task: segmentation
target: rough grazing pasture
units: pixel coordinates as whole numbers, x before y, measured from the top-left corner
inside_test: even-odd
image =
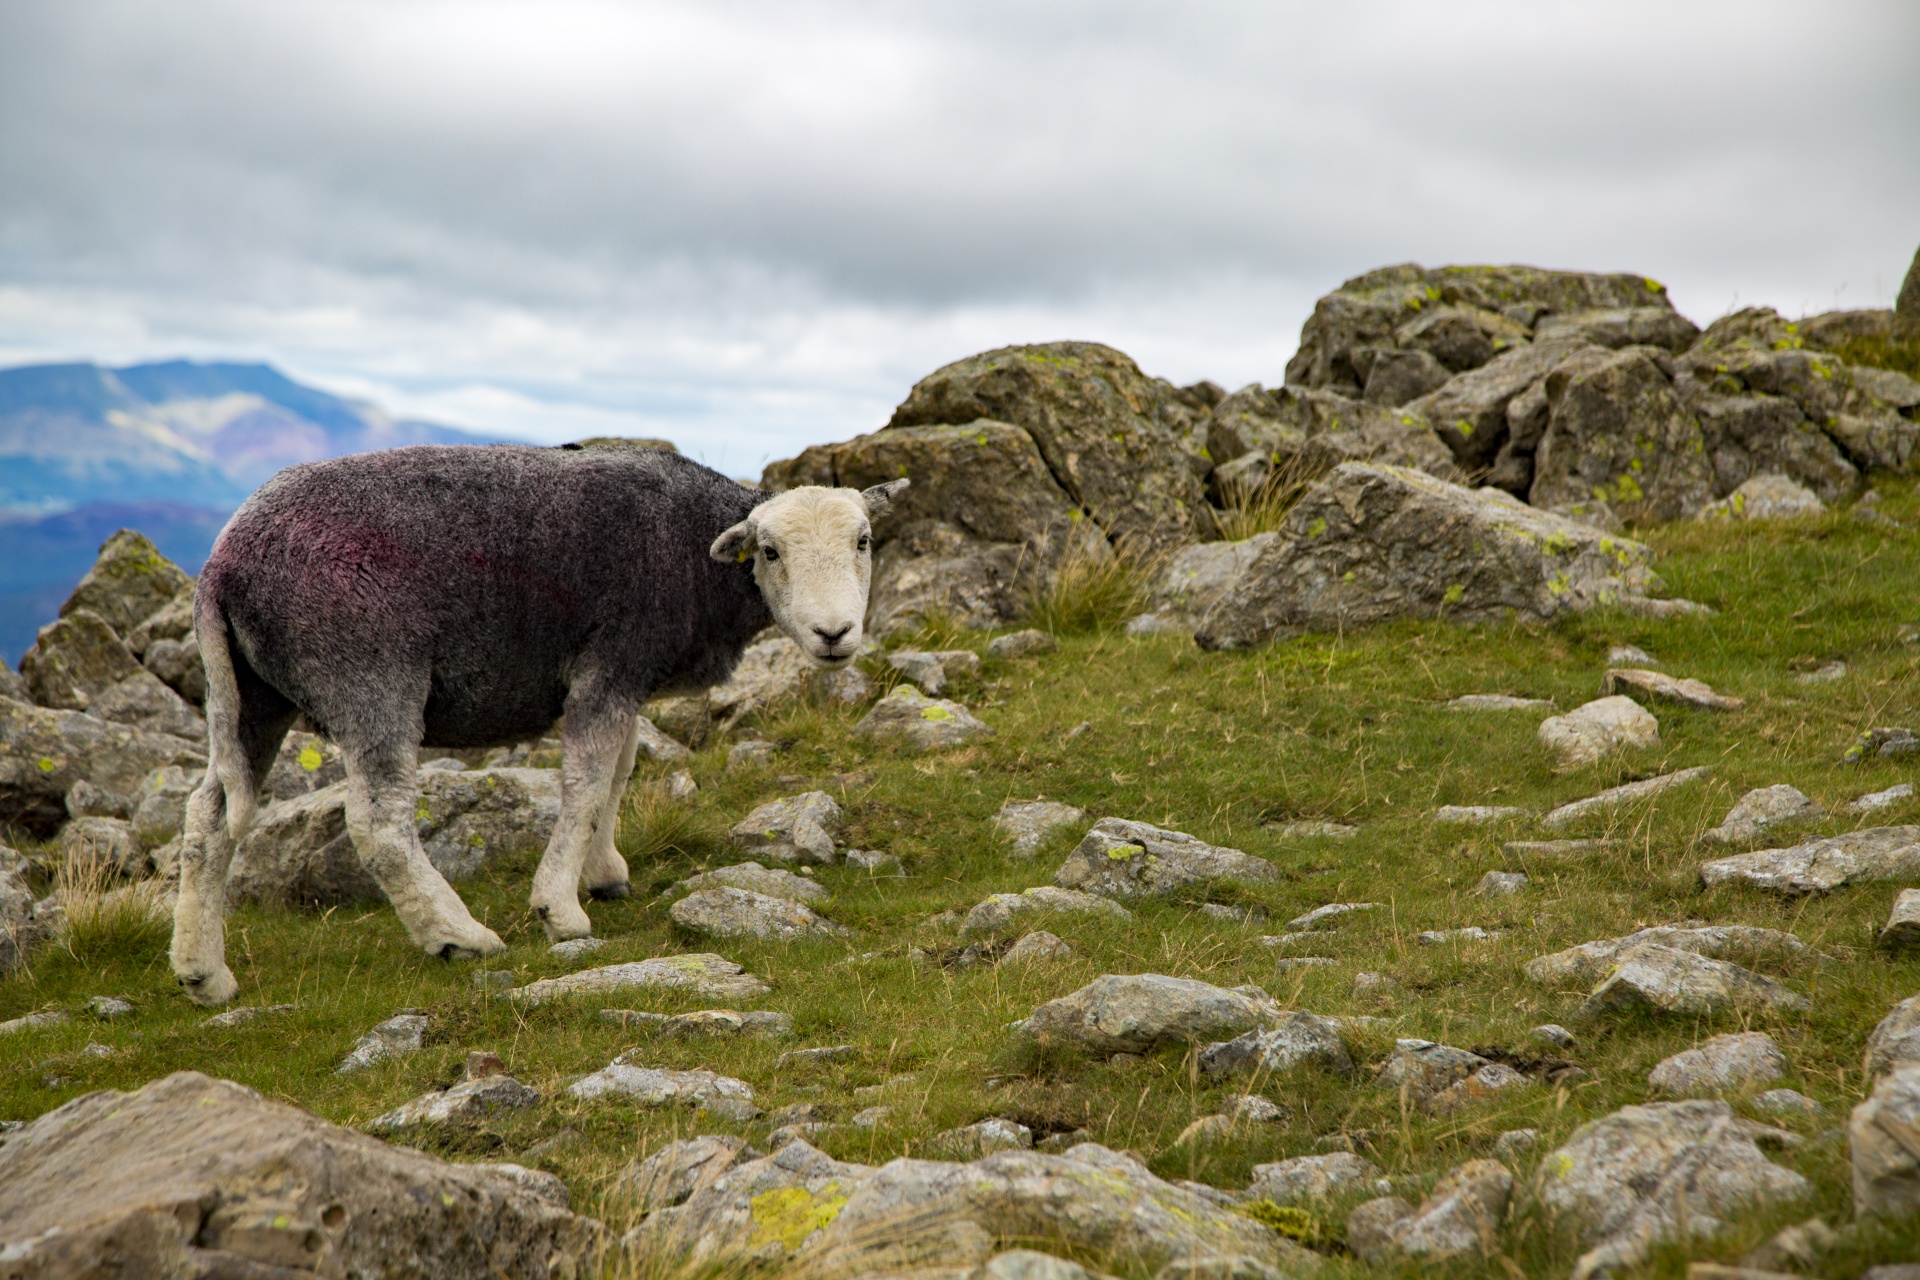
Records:
[[[1882,508],[1911,531],[1857,522],[1847,509],[1781,524],[1674,524],[1651,533],[1670,593],[1713,605],[1714,617],[1655,621],[1603,610],[1553,625],[1400,624],[1233,653],[1201,653],[1188,638],[1085,629],[1041,657],[992,662],[952,691],[996,731],[957,752],[920,756],[869,746],[847,732],[862,710],[802,701],[760,716],[755,727],[781,748],[768,764],[727,771],[724,741],[694,756],[698,795],[676,803],[647,788],[671,769],[643,762],[629,790],[619,844],[631,861],[635,895],[594,909],[601,952],[573,964],[553,957],[524,900],[531,860],[495,866],[461,893],[510,951],[478,966],[423,957],[384,905],[307,914],[242,907],[230,920],[229,955],[244,1005],[295,1004],[296,1012],[216,1032],[171,980],[165,922],[81,928],[0,984],[0,1019],[51,1008],[78,1014],[66,1024],[0,1037],[0,1119],[25,1120],[94,1089],[128,1089],[188,1067],[241,1082],[350,1126],[457,1077],[469,1050],[491,1050],[548,1101],[503,1119],[416,1140],[449,1159],[519,1160],[560,1174],[579,1208],[621,1227],[631,1215],[611,1186],[627,1163],[696,1128],[691,1113],[565,1099],[564,1085],[634,1047],[648,1066],[706,1067],[750,1081],[767,1112],[809,1101],[836,1122],[879,1102],[893,1110],[877,1128],[830,1128],[810,1139],[837,1158],[879,1163],[989,1115],[1019,1119],[1039,1137],[1084,1129],[1106,1146],[1138,1152],[1158,1174],[1238,1190],[1257,1163],[1349,1145],[1374,1161],[1407,1199],[1513,1127],[1539,1128],[1542,1140],[1512,1163],[1522,1189],[1539,1159],[1582,1123],[1654,1097],[1645,1074],[1660,1059],[1720,1032],[1764,1029],[1786,1050],[1789,1084],[1827,1107],[1825,1118],[1776,1120],[1805,1140],[1773,1157],[1813,1181],[1814,1200],[1738,1217],[1716,1238],[1662,1247],[1636,1275],[1683,1276],[1689,1260],[1734,1261],[1779,1229],[1812,1215],[1851,1222],[1845,1113],[1865,1096],[1862,1042],[1891,1004],[1920,990],[1920,959],[1874,949],[1898,886],[1878,883],[1795,900],[1738,889],[1702,892],[1698,864],[1728,851],[1695,843],[1747,789],[1791,782],[1829,810],[1818,832],[1920,820],[1912,799],[1865,819],[1840,812],[1850,798],[1913,779],[1913,758],[1844,765],[1840,755],[1863,727],[1920,722],[1920,648],[1899,633],[1920,618],[1920,505],[1909,483],[1881,480]],[[1208,1082],[1180,1049],[1115,1063],[1024,1051],[1005,1025],[1102,974],[1138,971],[1261,986],[1288,1007],[1390,1020],[1356,1039],[1369,1061],[1349,1080],[1306,1068],[1257,1082],[1288,1114],[1216,1142],[1175,1143],[1181,1130],[1245,1084]],[[1046,884],[1084,828],[1059,831],[1032,860],[1011,861],[988,822],[1004,800],[1044,797],[1172,828],[1273,860],[1284,879],[1231,894],[1264,922],[1222,921],[1183,901],[1135,901],[1130,925],[1064,915],[1041,923],[1072,945],[1072,959],[1027,967],[955,966],[957,916],[990,893]],[[691,872],[739,861],[724,832],[756,803],[819,785],[834,792],[849,815],[845,844],[897,854],[906,879],[831,866],[817,871],[849,940],[778,944],[711,943],[676,933],[661,892]],[[1522,962],[1574,944],[1688,918],[1792,930],[1810,950],[1769,971],[1812,1000],[1807,1013],[1581,1019],[1581,990],[1526,982]],[[715,949],[772,982],[773,994],[736,1004],[791,1013],[790,1038],[663,1041],[600,1020],[603,1006],[678,1013],[716,1002],[629,992],[520,1010],[473,984],[477,967],[511,969],[519,982],[593,965]],[[1445,700],[1474,692],[1551,699],[1564,711],[1595,697],[1609,647],[1623,643],[1747,703],[1720,713],[1655,702],[1661,745],[1561,775],[1534,739],[1540,712],[1449,713]],[[1370,1081],[1397,1035],[1578,1064],[1582,1073],[1438,1117]],[[1522,820],[1483,828],[1436,825],[1439,805],[1515,805],[1537,813],[1621,782],[1702,764],[1710,778],[1587,826],[1549,834]],[[1428,1268],[1446,1275],[1566,1276],[1580,1247],[1523,1200],[1494,1258]],[[1862,1225],[1808,1273],[1849,1280],[1871,1264],[1920,1258],[1920,1221]],[[425,1050],[352,1076],[332,1070],[364,1030],[404,1007],[426,1011]],[[1311,907],[1353,900],[1380,904],[1285,952],[1257,942]],[[1547,835],[1611,835],[1613,849],[1565,861],[1515,863],[1502,841]],[[1347,1208],[1371,1188],[1312,1210],[1328,1276],[1380,1275],[1340,1249]],[[1350,839],[1283,838],[1268,825],[1297,819],[1355,824]],[[1496,941],[1420,946],[1415,933],[1469,925],[1502,932]],[[1487,870],[1526,870],[1525,890],[1489,900],[1471,892]],[[845,1061],[781,1069],[784,1049],[852,1044]],[[83,1014],[92,995],[125,995],[137,1014],[105,1024]],[[985,650],[986,635],[951,631],[896,642]],[[1543,1021],[1572,1027],[1574,1047],[1548,1051],[1526,1034]],[[737,1127],[708,1118],[697,1129],[766,1141],[769,1120]],[[1338,963],[1281,972],[1275,957],[1302,953]],[[1848,673],[1826,684],[1797,679],[1838,659]],[[1363,969],[1390,982],[1357,990]]]

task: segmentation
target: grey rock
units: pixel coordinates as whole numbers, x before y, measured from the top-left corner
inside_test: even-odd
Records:
[[[1375,1082],[1382,1087],[1405,1092],[1417,1103],[1425,1103],[1490,1064],[1487,1059],[1463,1049],[1420,1039],[1403,1038],[1396,1041],[1395,1049],[1379,1072]]]
[[[1827,508],[1818,495],[1806,487],[1785,476],[1774,474],[1752,476],[1724,498],[1706,505],[1698,514],[1699,519],[1776,520],[1823,514]]]
[[[1415,935],[1415,942],[1430,946],[1464,942],[1493,941],[1505,936],[1499,931],[1491,931],[1475,926],[1469,926],[1454,929],[1422,931]]]
[[[1536,982],[1564,981],[1597,982],[1626,954],[1648,943],[1718,958],[1734,955],[1757,957],[1805,953],[1805,944],[1789,933],[1754,926],[1681,924],[1646,928],[1629,935],[1589,942],[1527,962],[1523,972]]]
[[[712,938],[753,938],[765,941],[792,941],[804,938],[845,936],[846,930],[798,902],[729,886],[699,890],[675,903],[668,912],[676,925],[697,935]]]
[[[505,993],[513,1001],[532,1007],[553,999],[579,995],[597,995],[631,989],[679,990],[711,998],[751,998],[766,994],[771,989],[764,981],[744,971],[741,966],[709,952],[668,956],[591,969],[528,984]]]
[[[877,742],[898,742],[913,750],[937,750],[961,745],[992,730],[958,703],[942,699],[927,699],[912,687],[901,685],[889,692],[854,726],[854,733]]]
[[[632,1099],[641,1106],[655,1107],[679,1105],[699,1107],[729,1119],[744,1115],[749,1119],[758,1114],[752,1088],[743,1081],[704,1070],[685,1071],[639,1067],[626,1062],[624,1054],[607,1067],[577,1080],[565,1090],[569,1096],[586,1102],[612,1096]]]
[[[1549,717],[1541,723],[1537,736],[1541,746],[1554,753],[1560,770],[1568,770],[1591,764],[1618,750],[1647,748],[1659,744],[1658,723],[1655,717],[1630,698],[1616,695],[1593,700],[1564,715]]]
[[[1361,971],[1354,974],[1352,981],[1353,989],[1357,992],[1380,991],[1397,986],[1397,982],[1391,976],[1372,971]]]
[[[202,744],[100,719],[80,712],[48,709],[0,698],[0,825],[11,825],[38,839],[50,838],[69,817],[64,800],[75,784],[84,780],[103,791],[132,801],[151,771],[169,765],[205,768],[206,756]]]
[[[1285,957],[1276,962],[1276,971],[1285,972],[1295,969],[1304,968],[1334,967],[1341,963],[1333,957]]]
[[[561,959],[571,961],[582,959],[604,948],[606,944],[602,938],[585,937],[565,941],[551,945],[548,949],[549,954]]]
[[[988,658],[1004,660],[1053,652],[1058,646],[1051,634],[1035,629],[1029,628],[996,637],[987,644]]]
[[[1759,1111],[1779,1116],[1811,1119],[1823,1116],[1827,1109],[1818,1102],[1790,1088],[1776,1088],[1757,1094],[1752,1100],[1752,1106]]]
[[[1603,839],[1559,839],[1540,841],[1509,841],[1502,844],[1503,852],[1510,858],[1522,859],[1533,858],[1556,860],[1577,858],[1608,849],[1611,843]]]
[[[100,615],[118,635],[126,635],[185,593],[191,598],[192,579],[163,555],[149,539],[131,530],[119,530],[104,542],[95,562],[61,607],[62,618],[83,609]]]
[[[1657,1090],[1682,1096],[1696,1096],[1738,1089],[1780,1078],[1786,1071],[1786,1057],[1770,1036],[1757,1032],[1715,1036],[1699,1046],[1664,1059],[1649,1074],[1648,1083]]]
[[[1315,930],[1323,923],[1351,913],[1376,909],[1377,903],[1331,903],[1313,909],[1287,922],[1289,928],[1297,930]]]
[[[1663,794],[1667,791],[1710,775],[1711,767],[1699,766],[1615,787],[1554,809],[1542,819],[1542,824],[1551,828],[1565,826],[1586,818],[1605,815]]]
[[[1817,685],[1834,683],[1845,678],[1849,671],[1845,662],[1835,661],[1826,664],[1813,671],[1796,676],[1796,682],[1802,685]]]
[[[944,1159],[975,1160],[998,1151],[1014,1149],[1030,1149],[1033,1145],[1032,1132],[1027,1126],[1002,1118],[989,1118],[970,1125],[941,1132],[927,1141],[926,1150],[931,1157]]]
[[[1385,1242],[1368,1241],[1368,1251],[1376,1261],[1384,1261],[1397,1255],[1427,1260],[1439,1260],[1469,1254],[1489,1254],[1494,1251],[1499,1227],[1504,1218],[1513,1183],[1511,1172],[1494,1160],[1473,1160],[1447,1172],[1417,1209],[1384,1225]]]
[[[1702,838],[1717,843],[1735,843],[1756,839],[1772,827],[1815,821],[1825,817],[1825,809],[1797,789],[1785,783],[1748,791],[1729,812],[1719,826],[1704,833]]]
[[[1046,931],[1032,931],[1019,939],[1000,957],[999,963],[1005,965],[1029,964],[1059,961],[1072,958],[1074,953],[1071,947],[1056,935]]]
[[[1126,632],[1133,635],[1191,632],[1221,600],[1233,591],[1256,559],[1278,539],[1278,535],[1267,531],[1242,540],[1199,543],[1174,553],[1152,589],[1155,612],[1130,620]],[[1264,455],[1249,455],[1264,461]]]
[[[1235,849],[1210,845],[1190,835],[1118,818],[1103,818],[1093,826],[1054,876],[1056,886],[1113,898],[1163,895],[1188,886],[1220,879],[1266,884],[1280,880],[1282,874],[1270,863]]]
[[[1895,901],[1887,924],[1880,932],[1878,942],[1881,946],[1893,948],[1910,947],[1920,942],[1920,889],[1903,889]]]
[[[1208,918],[1225,922],[1254,926],[1265,923],[1267,919],[1265,913],[1251,906],[1236,906],[1214,903],[1201,903],[1198,908],[1199,913]]]
[[[1413,1218],[1415,1207],[1403,1198],[1395,1196],[1382,1196],[1356,1205],[1349,1214],[1346,1230],[1347,1245],[1361,1261],[1375,1266],[1389,1264],[1395,1259],[1394,1229]]]
[[[674,763],[688,759],[692,755],[687,747],[664,732],[644,715],[636,718],[639,733],[640,752],[648,759],[657,763]]]
[[[61,832],[59,846],[62,859],[70,865],[104,867],[110,872],[134,878],[144,875],[147,861],[134,834],[132,824],[123,819],[94,817],[72,819]]]
[[[1806,1179],[1769,1161],[1754,1143],[1765,1131],[1736,1117],[1723,1101],[1688,1101],[1627,1107],[1578,1129],[1564,1146],[1541,1160],[1534,1192],[1550,1210],[1567,1215],[1579,1228],[1586,1251],[1575,1265],[1573,1276],[1586,1280],[1639,1264],[1659,1242],[1717,1233],[1732,1215],[1805,1196],[1812,1190]]]
[[[1216,405],[1206,429],[1206,448],[1216,463],[1212,484],[1223,505],[1232,505],[1277,475],[1291,482],[1307,482],[1346,462],[1368,462],[1407,467],[1448,480],[1461,478],[1454,459],[1423,413],[1327,391],[1288,386],[1268,390],[1255,383],[1234,392]]]
[[[851,1060],[858,1055],[857,1046],[841,1044],[786,1051],[778,1055],[775,1063],[776,1069],[798,1066],[814,1066]]]
[[[691,1038],[711,1036],[750,1035],[766,1038],[776,1038],[790,1035],[793,1030],[793,1019],[790,1014],[774,1011],[752,1011],[704,1010],[663,1017],[658,1024],[658,1032],[663,1036],[675,1038]]]
[[[1607,695],[1637,693],[1646,697],[1663,699],[1707,710],[1738,710],[1746,705],[1742,699],[1719,694],[1702,681],[1690,678],[1678,678],[1662,672],[1630,668],[1610,668],[1603,677],[1601,691]]]
[[[88,1011],[101,1021],[112,1021],[131,1016],[136,1012],[135,1007],[123,998],[103,995],[90,998],[87,1003]]]
[[[375,1118],[367,1124],[367,1131],[378,1134],[398,1133],[415,1128],[477,1123],[503,1111],[536,1106],[540,1100],[539,1093],[507,1075],[491,1075],[462,1081],[445,1090],[425,1094]]]
[[[1163,1043],[1203,1043],[1280,1021],[1286,1014],[1259,988],[1224,989],[1199,981],[1155,974],[1103,975],[1073,993],[1043,1004],[1023,1023],[1022,1032],[1043,1044],[1056,1044],[1100,1053],[1143,1052]]]
[[[1525,808],[1511,806],[1469,806],[1447,805],[1437,808],[1434,814],[1434,822],[1445,825],[1489,825],[1498,823],[1524,820],[1531,816]]]
[[[1682,402],[1669,376],[1643,347],[1614,352],[1588,347],[1557,366],[1546,378],[1548,425],[1535,453],[1529,501],[1542,508],[1599,497],[1628,521],[1671,520],[1694,514],[1712,500],[1714,476],[1699,423]]]
[[[1916,793],[1912,783],[1902,783],[1881,791],[1864,794],[1842,806],[1846,812],[1858,814],[1872,813],[1911,798]]]
[[[1630,667],[1657,667],[1662,665],[1643,649],[1632,645],[1619,645],[1610,648],[1607,657],[1607,666],[1611,668]]]
[[[1877,1025],[1868,1038],[1865,1055],[1865,1067],[1869,1076],[1877,1076],[1889,1071],[1901,1062],[1920,1062],[1920,995],[1900,1001]]]
[[[212,1029],[229,1029],[247,1025],[263,1017],[275,1017],[296,1011],[300,1007],[295,1004],[280,1004],[265,1007],[239,1006],[209,1017],[202,1022],[202,1027]]]
[[[1734,964],[1649,942],[1627,952],[1588,998],[1582,1011],[1590,1015],[1606,1011],[1636,1008],[1693,1015],[1716,1013],[1731,1008],[1804,1011],[1810,1007],[1809,1000],[1776,982]]]
[[[98,718],[131,725],[153,732],[164,733],[197,742],[205,742],[207,732],[205,722],[198,712],[175,691],[149,672],[141,670],[95,693],[85,710]]]
[[[1359,827],[1347,824],[1324,821],[1302,820],[1262,824],[1283,839],[1345,839],[1358,835]]]
[[[203,780],[206,771],[178,766],[168,766],[154,771],[144,780],[130,815],[137,840],[142,849],[151,851],[181,834],[184,826],[184,812],[187,799]]]
[[[862,1109],[849,1118],[849,1124],[858,1129],[871,1129],[880,1127],[888,1123],[893,1113],[893,1109],[883,1104]]]
[[[1092,914],[1116,920],[1130,920],[1133,913],[1109,899],[1075,890],[1041,885],[1018,894],[1006,893],[993,895],[970,910],[961,922],[959,936],[964,939],[1003,932],[1014,927],[1021,916],[1041,913],[1072,914]]]
[[[1379,1169],[1371,1162],[1348,1151],[1299,1157],[1254,1166],[1252,1182],[1239,1198],[1244,1202],[1267,1200],[1282,1206],[1323,1199],[1348,1188],[1361,1186],[1379,1176]]]
[[[896,877],[904,877],[906,873],[899,858],[879,850],[848,849],[845,856],[845,865],[851,869],[868,871],[871,875],[890,874]]]
[[[126,797],[113,794],[95,786],[83,778],[68,789],[65,799],[65,809],[73,818],[92,817],[129,818],[133,807]]]
[[[1920,1146],[1913,1137],[1920,1128],[1920,1064],[1902,1063],[1879,1081],[1872,1095],[1853,1109],[1848,1125],[1854,1209],[1857,1216],[1909,1217],[1920,1210]]]
[[[1529,1036],[1537,1042],[1556,1048],[1565,1049],[1573,1047],[1577,1042],[1575,1035],[1566,1028],[1558,1024],[1548,1023],[1530,1029]]]
[[[25,1014],[0,1023],[0,1035],[10,1035],[32,1030],[55,1026],[63,1025],[69,1020],[66,1012],[55,1010]]]
[[[140,664],[108,621],[92,610],[83,607],[40,628],[35,643],[21,659],[20,673],[34,704],[54,709],[88,711],[96,698],[122,681],[137,676],[154,679]]]
[[[1551,700],[1519,697],[1496,694],[1471,694],[1454,698],[1446,704],[1447,710],[1455,712],[1467,712],[1552,709]]]
[[[1865,730],[1843,755],[1843,763],[1860,763],[1875,757],[1889,759],[1920,751],[1920,737],[1905,727],[1878,727]]]
[[[1095,1280],[1095,1275],[1076,1263],[1032,1250],[1020,1249],[1001,1253],[967,1275],[964,1280]]]
[[[717,887],[731,887],[749,890],[772,897],[794,899],[816,904],[826,902],[832,896],[824,887],[806,877],[782,870],[763,867],[760,863],[751,861],[694,875],[679,883],[676,888],[682,890],[696,890]]]
[[[929,652],[910,650],[900,650],[886,655],[887,664],[930,696],[936,696],[943,692],[951,680],[977,677],[980,669],[979,655],[967,650]]]
[[[320,736],[295,730],[287,734],[263,784],[263,797],[272,800],[290,800],[345,781],[345,760],[334,743]]]
[[[1786,848],[1764,850],[1712,860],[1701,867],[1701,880],[1709,889],[1723,883],[1742,883],[1789,895],[1824,893],[1848,884],[1911,878],[1920,874],[1920,825],[1871,828],[1813,840]]]
[[[616,1194],[630,1198],[637,1212],[643,1213],[683,1203],[694,1193],[708,1186],[730,1170],[761,1155],[742,1139],[728,1136],[701,1136],[672,1142],[623,1171],[615,1185]]]
[[[778,752],[777,744],[759,740],[737,742],[728,750],[726,768],[731,771],[747,768],[763,767],[770,763]]]
[[[336,1068],[336,1073],[350,1073],[364,1070],[392,1058],[418,1052],[423,1045],[429,1019],[423,1014],[409,1011],[400,1013],[378,1024],[358,1040],[351,1051]]]
[[[1362,397],[1368,402],[1388,406],[1399,406],[1437,389],[1453,377],[1452,372],[1434,356],[1425,350],[1382,350],[1373,357]]]
[[[1529,877],[1523,872],[1506,872],[1494,870],[1485,873],[1474,889],[1475,895],[1483,897],[1494,897],[1509,896],[1521,892],[1529,883]]]
[[[1505,352],[1478,368],[1462,374],[1409,406],[1432,420],[1443,441],[1463,465],[1492,468],[1499,487],[1523,494],[1532,474],[1530,462],[1549,418],[1549,406],[1542,383],[1549,372],[1588,344],[1576,337],[1519,346]]]
[[[1685,350],[1700,335],[1698,327],[1668,307],[1608,307],[1542,316],[1535,329],[1536,345],[1574,336],[1587,343],[1616,349],[1631,346],[1655,346],[1677,353]]]
[[[1495,1140],[1494,1147],[1496,1155],[1504,1159],[1510,1159],[1534,1148],[1540,1140],[1540,1130],[1533,1128],[1520,1128],[1502,1132]]]
[[[1088,816],[1083,809],[1057,802],[1040,800],[1036,801],[1008,801],[1002,804],[993,821],[996,830],[1011,842],[1013,857],[1031,857],[1054,831],[1083,822]]]
[[[1201,1072],[1213,1077],[1244,1073],[1268,1074],[1305,1064],[1317,1066],[1346,1075],[1355,1069],[1340,1034],[1340,1025],[1333,1020],[1304,1012],[1292,1012],[1272,1021],[1272,1025],[1250,1030],[1232,1039],[1207,1045],[1198,1056]]]
[[[1449,1112],[1465,1106],[1485,1101],[1512,1089],[1528,1087],[1533,1083],[1532,1079],[1512,1067],[1497,1062],[1483,1065],[1426,1100],[1426,1109],[1440,1113]]]
[[[0,843],[0,974],[8,973],[20,965],[46,932],[45,923],[37,918],[35,899],[27,878],[28,864],[24,857],[6,845]]]
[[[182,640],[192,635],[194,590],[191,585],[176,593],[173,598],[130,630],[123,633],[130,650],[143,658],[152,644],[164,640]]]
[[[1443,617],[1463,621],[1497,620],[1513,614],[1544,619],[1643,594],[1652,583],[1645,546],[1527,506],[1497,489],[1470,490],[1403,468],[1345,463],[1308,490],[1288,515],[1275,540],[1255,556],[1197,629],[1195,639],[1205,649],[1246,648],[1286,634],[1347,629],[1399,617]]]
[[[486,989],[506,989],[515,985],[515,976],[511,970],[479,970],[472,973],[472,982],[475,987]]]
[[[687,1192],[680,1203],[656,1207],[627,1239],[638,1255],[701,1260],[756,1258],[768,1262],[780,1261],[816,1234],[872,1171],[869,1167],[833,1161],[801,1138],[764,1157],[743,1149],[730,1156],[722,1151],[676,1153],[675,1160],[689,1166],[685,1175],[664,1169],[650,1181],[672,1200],[683,1186]],[[765,1231],[766,1207],[772,1203],[793,1211],[778,1218],[779,1230]]]
[[[751,850],[778,861],[832,865],[835,844],[845,819],[837,802],[825,791],[813,791],[761,804],[730,830],[729,839],[734,846]]]

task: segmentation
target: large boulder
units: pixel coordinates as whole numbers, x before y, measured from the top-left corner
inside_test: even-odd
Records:
[[[1466,621],[1497,621],[1514,614],[1543,619],[1643,595],[1655,585],[1648,547],[1528,506],[1497,489],[1466,489],[1405,468],[1348,463],[1311,487],[1289,514],[1277,537],[1256,555],[1199,626],[1195,638],[1205,648],[1242,648],[1305,631],[1332,631],[1400,617],[1448,617]]]
[[[70,610],[39,630],[35,644],[21,658],[21,672],[33,701],[40,706],[66,710],[87,710],[96,697],[124,679],[146,672],[106,619],[90,609]]]
[[[666,1203],[653,1210],[629,1239],[642,1258],[685,1258],[689,1263],[719,1261],[737,1264],[781,1262],[810,1242],[843,1210],[861,1183],[873,1173],[869,1166],[835,1161],[798,1137],[769,1156],[737,1151],[674,1151],[673,1159],[690,1167],[686,1174],[655,1164],[642,1188]]]
[[[1713,475],[1698,422],[1681,401],[1666,370],[1647,349],[1635,347],[1616,352],[1592,347],[1560,363],[1546,378],[1547,425],[1534,456],[1530,502],[1550,509],[1600,499],[1626,521],[1664,521],[1694,514],[1714,498]]]
[[[1256,383],[1227,396],[1214,410],[1208,426],[1208,454],[1221,465],[1252,453],[1262,460],[1252,480],[1272,475],[1298,482],[1311,479],[1346,461],[1373,461],[1415,468],[1448,480],[1460,478],[1451,453],[1423,414],[1374,402],[1352,400],[1330,391],[1288,387],[1266,390]]]
[[[230,1082],[181,1071],[133,1092],[95,1091],[46,1114],[0,1144],[0,1252],[12,1277],[52,1280],[113,1274],[131,1276],[396,1275],[546,1277],[594,1267],[609,1238],[598,1222],[569,1212],[566,1187],[555,1177],[511,1165],[453,1164],[334,1125]]]
[[[1280,1022],[1287,1014],[1258,987],[1221,988],[1200,981],[1150,974],[1104,975],[1076,991],[1041,1005],[1020,1026],[1022,1033],[1040,1044],[1104,1053],[1144,1051],[1166,1043],[1201,1044],[1237,1036],[1253,1028]]]
[[[0,825],[16,825],[41,838],[52,835],[68,817],[67,793],[82,780],[132,806],[150,772],[169,765],[204,768],[206,758],[202,744],[71,711],[51,710],[0,697]]]
[[[1588,348],[1583,341],[1562,338],[1512,347],[1478,368],[1460,374],[1406,406],[1431,422],[1438,435],[1461,465],[1477,470],[1495,469],[1488,482],[1523,496],[1531,483],[1533,454],[1546,427],[1547,411],[1544,378],[1573,354]]]
[[[121,529],[104,541],[95,563],[63,604],[60,615],[64,617],[77,610],[88,610],[100,616],[122,638],[191,587],[191,578],[163,555],[151,541],[133,530]]]
[[[920,380],[892,416],[887,429],[974,423],[982,419],[1012,424],[1026,431],[1058,486],[1110,537],[1126,539],[1149,551],[1170,548],[1208,534],[1212,523],[1197,472],[1179,438],[1194,429],[1204,407],[1168,383],[1146,377],[1126,355],[1096,343],[1059,342],[991,350],[948,365]]]
[[[1278,882],[1283,875],[1272,863],[1235,849],[1211,845],[1188,834],[1163,829],[1144,823],[1109,817],[1096,823],[1055,874],[1056,886],[1110,898],[1127,898],[1168,894],[1188,886],[1222,880],[1265,883]]]

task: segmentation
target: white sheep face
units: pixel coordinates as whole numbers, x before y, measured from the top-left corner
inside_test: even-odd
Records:
[[[849,665],[860,648],[871,579],[871,519],[886,510],[893,495],[908,487],[905,479],[861,491],[807,485],[782,493],[755,508],[746,519],[721,534],[711,548],[712,557],[723,562],[752,559],[755,581],[778,626],[815,662],[830,669]]]

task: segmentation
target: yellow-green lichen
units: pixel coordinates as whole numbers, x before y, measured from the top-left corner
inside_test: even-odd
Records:
[[[811,1235],[834,1220],[848,1201],[848,1196],[837,1182],[830,1182],[817,1193],[811,1193],[802,1187],[776,1188],[751,1197],[750,1214],[755,1227],[749,1248],[758,1248],[776,1242],[790,1252],[797,1249]]]
[[[1465,586],[1457,583],[1449,586],[1444,593],[1443,602],[1448,605],[1458,604],[1465,597]]]
[[[308,772],[313,772],[318,770],[324,762],[324,758],[321,752],[313,745],[308,745],[301,750],[297,757],[298,762],[302,769]]]
[[[935,704],[924,707],[920,712],[920,718],[927,721],[938,722],[953,720],[953,713],[943,706]]]

